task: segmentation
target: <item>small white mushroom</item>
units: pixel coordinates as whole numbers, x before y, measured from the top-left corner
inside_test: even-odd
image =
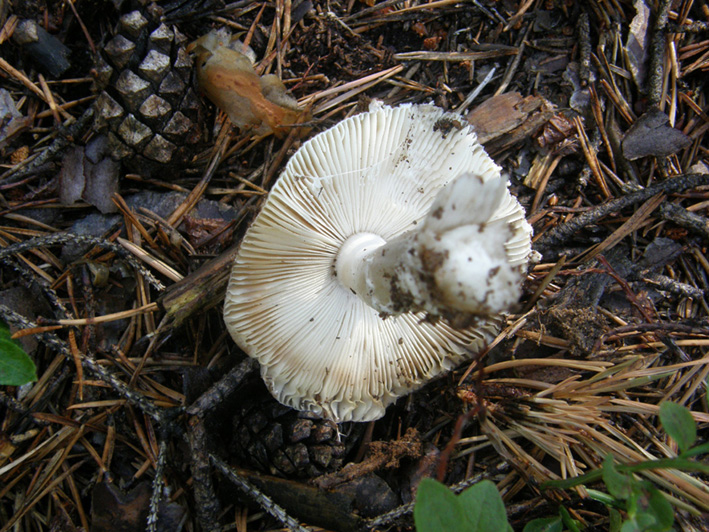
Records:
[[[483,150],[471,128],[462,126],[457,117],[431,105],[405,105],[394,108],[380,106],[350,118],[311,139],[292,157],[243,240],[233,268],[225,303],[225,323],[237,344],[260,363],[262,376],[273,395],[282,403],[339,421],[366,421],[380,418],[389,404],[477,353],[498,332],[502,313],[519,299],[520,287],[531,252],[531,229],[517,200],[511,196],[497,166]]]

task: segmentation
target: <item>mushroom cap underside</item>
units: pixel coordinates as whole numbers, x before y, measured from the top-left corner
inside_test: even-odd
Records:
[[[484,151],[469,127],[448,127],[454,117],[431,105],[404,105],[396,108],[382,107],[347,119],[311,139],[293,156],[243,240],[232,271],[225,303],[225,320],[232,337],[243,350],[260,362],[262,375],[272,393],[281,403],[340,421],[368,421],[382,416],[387,405],[478,352],[499,331],[500,318],[480,319],[475,326],[457,330],[443,320],[426,320],[423,314],[409,313],[383,317],[339,282],[334,269],[339,247],[354,234],[371,233],[387,241],[421,224],[439,190],[462,173],[474,172],[483,179],[501,179],[499,169]],[[511,261],[523,266],[530,253],[530,230],[520,204],[509,193],[492,218],[508,220],[514,232],[505,246]]]

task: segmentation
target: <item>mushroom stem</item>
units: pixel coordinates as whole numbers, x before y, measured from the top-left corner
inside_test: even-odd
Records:
[[[506,179],[500,178],[483,180],[479,175],[465,173],[441,189],[423,221],[417,228],[387,242],[376,234],[358,233],[348,239],[339,251],[335,266],[337,277],[342,284],[383,315],[395,315],[411,311],[423,311],[434,317],[462,313],[483,316],[492,316],[509,309],[519,298],[527,256],[518,256],[514,240],[519,224],[527,224],[513,215],[516,203],[507,190]],[[530,230],[528,226],[521,231],[528,237]]]

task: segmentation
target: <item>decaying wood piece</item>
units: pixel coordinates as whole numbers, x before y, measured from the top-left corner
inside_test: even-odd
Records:
[[[702,236],[705,240],[709,241],[709,219],[691,212],[678,205],[667,203],[661,207],[660,214],[662,217],[690,230]]]
[[[308,532],[308,529],[302,526],[293,518],[275,501],[265,494],[262,490],[267,488],[267,484],[258,481],[261,476],[251,474],[247,471],[243,470],[236,470],[230,467],[218,457],[214,454],[210,454],[210,458],[213,464],[233,483],[246,493],[249,497],[258,502],[261,507],[273,517],[279,520],[283,525],[296,532]],[[314,494],[310,489],[306,497],[298,498],[297,504],[306,506],[308,499]],[[315,505],[316,509],[324,514],[327,511],[325,507]],[[294,482],[277,479],[282,482],[286,483],[299,484]]]
[[[385,481],[373,474],[349,480],[331,489],[325,490],[313,485],[239,468],[231,468],[212,454],[212,460],[215,466],[269,513],[294,530],[303,530],[303,527],[295,528],[292,523],[296,521],[288,513],[308,523],[343,532],[355,532],[366,528],[364,519],[379,515],[386,515],[397,503],[396,498]]]
[[[519,92],[510,92],[491,97],[471,111],[466,117],[475,130],[479,140],[490,153],[497,153],[529,137],[553,116],[554,112],[551,103],[542,97],[531,95],[523,98]]]
[[[221,529],[218,518],[221,508],[220,500],[216,495],[213,479],[211,473],[211,467],[207,447],[207,437],[204,420],[197,416],[192,416],[188,422],[187,436],[190,449],[190,465],[193,478],[193,486],[196,510],[201,528],[204,532],[215,532]]]
[[[18,25],[13,36],[13,40],[25,49],[30,56],[45,70],[53,77],[60,77],[71,65],[68,59],[70,52],[69,48],[39,25],[33,20],[22,20]]]
[[[318,477],[315,482],[321,489],[330,489],[338,485],[356,478],[381,469],[398,467],[400,460],[404,458],[410,458],[419,459],[423,454],[423,446],[418,433],[415,429],[409,428],[405,434],[398,440],[388,442],[384,441],[372,442],[369,446],[367,458],[360,463],[351,465],[339,472]]]
[[[156,302],[165,313],[166,320],[176,328],[186,319],[198,312],[214,307],[222,302],[231,270],[231,267],[239,247],[235,245],[214,259],[204,264],[200,268],[183,279],[169,287]]]

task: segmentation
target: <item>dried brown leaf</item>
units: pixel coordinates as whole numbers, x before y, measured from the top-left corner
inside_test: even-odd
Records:
[[[196,61],[197,77],[200,88],[207,96],[213,102],[228,115],[233,124],[240,128],[252,128],[258,134],[273,132],[280,137],[288,132],[287,126],[292,126],[308,119],[307,113],[299,108],[296,100],[287,94],[285,86],[277,76],[271,74],[259,77],[242,44],[232,40],[227,42],[223,34],[212,32],[192,43],[190,47],[197,55]]]
[[[653,107],[644,113],[633,125],[628,131],[622,141],[622,148],[623,154],[627,159],[632,160],[647,156],[665,157],[685,148],[691,143],[691,139],[679,130],[671,127],[668,116],[662,111]]]

